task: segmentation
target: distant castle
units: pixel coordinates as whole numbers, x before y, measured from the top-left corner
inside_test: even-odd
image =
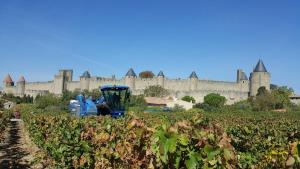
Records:
[[[60,96],[65,90],[73,91],[78,90],[90,90],[97,89],[101,86],[106,85],[125,85],[129,86],[133,94],[142,94],[145,88],[152,85],[159,85],[170,91],[171,96],[179,98],[187,95],[192,96],[199,102],[203,101],[204,96],[211,93],[217,93],[227,98],[227,103],[230,104],[238,101],[247,99],[250,96],[255,96],[259,88],[263,86],[270,91],[270,74],[261,60],[260,59],[255,68],[248,79],[246,74],[241,69],[237,70],[237,78],[236,82],[230,82],[206,80],[198,79],[196,72],[192,72],[188,79],[167,79],[161,70],[155,78],[139,78],[131,67],[123,79],[116,79],[114,76],[110,78],[98,77],[91,77],[90,73],[86,70],[80,77],[80,81],[73,81],[73,70],[59,70],[58,74],[54,76],[54,80],[46,82],[26,82],[23,76],[20,77],[16,85],[8,73],[3,82],[5,87],[3,89],[4,93],[11,93],[18,96],[28,95],[35,96],[39,94],[52,93]]]

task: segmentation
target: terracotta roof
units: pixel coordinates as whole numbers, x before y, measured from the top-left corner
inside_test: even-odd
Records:
[[[10,75],[8,73],[7,75],[3,81],[3,82],[8,83],[12,83],[13,81]]]
[[[25,80],[24,76],[20,76],[19,80],[17,81],[20,82],[25,82]]]

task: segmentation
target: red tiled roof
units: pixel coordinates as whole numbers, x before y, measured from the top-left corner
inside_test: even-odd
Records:
[[[3,82],[8,83],[14,82],[13,81],[10,75],[8,73],[7,75],[3,81]]]
[[[24,76],[20,76],[19,80],[17,81],[20,82],[25,82],[25,80]]]

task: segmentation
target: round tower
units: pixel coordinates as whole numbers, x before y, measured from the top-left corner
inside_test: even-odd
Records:
[[[80,88],[82,91],[85,90],[89,90],[90,79],[91,77],[90,73],[87,71],[85,71],[82,75],[81,77],[80,75]]]
[[[164,79],[165,77],[163,72],[161,71],[160,71],[157,76],[157,84],[161,86],[162,87],[164,87]]]
[[[189,85],[190,87],[190,91],[193,91],[197,89],[198,76],[197,75],[195,71],[193,71],[189,77],[189,81],[190,85]]]
[[[252,96],[256,96],[259,88],[261,87],[265,87],[268,90],[270,90],[270,74],[265,67],[265,66],[262,60],[259,60],[259,61],[256,66],[252,73],[250,75],[250,95]]]
[[[20,96],[24,96],[25,92],[25,80],[24,76],[20,76],[19,80],[18,81],[16,86],[17,90],[17,95]]]
[[[131,90],[131,91],[135,90],[135,81],[137,76],[136,75],[133,69],[131,67],[126,74],[125,77],[125,85],[127,85]]]

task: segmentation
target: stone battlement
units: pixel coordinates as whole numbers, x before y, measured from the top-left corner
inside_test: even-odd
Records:
[[[110,77],[106,77],[92,76],[87,70],[81,75],[79,81],[73,81],[73,70],[67,69],[61,70],[54,76],[54,80],[43,82],[25,82],[24,77],[20,78],[22,82],[18,82],[16,86],[9,75],[5,78],[3,91],[6,93],[12,93],[16,95],[28,94],[30,95],[47,92],[61,95],[66,90],[72,91],[77,90],[88,90],[99,89],[100,86],[107,85],[125,85],[129,86],[133,94],[142,94],[144,89],[153,85],[159,85],[170,91],[171,95],[177,97],[182,97],[186,95],[193,96],[198,101],[202,101],[205,95],[212,93],[218,93],[226,97],[229,102],[234,102],[246,99],[250,96],[256,95],[258,88],[264,86],[268,89],[270,88],[270,73],[267,72],[265,66],[260,59],[256,67],[250,75],[250,79],[248,79],[246,74],[241,69],[237,70],[237,81],[235,82],[200,79],[199,80],[196,72],[192,72],[190,76],[184,79],[180,78],[176,79],[170,79],[165,77],[162,71],[156,76],[152,78],[141,78],[137,77],[133,69],[130,69],[124,77],[120,79],[116,79],[114,76]]]

